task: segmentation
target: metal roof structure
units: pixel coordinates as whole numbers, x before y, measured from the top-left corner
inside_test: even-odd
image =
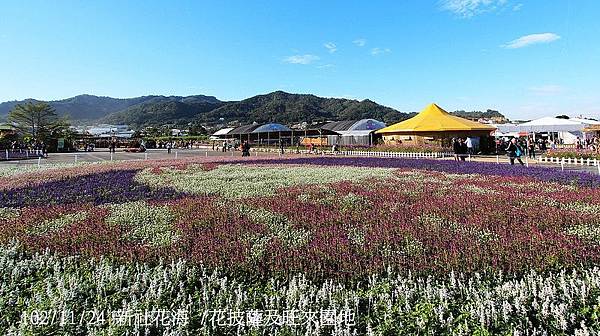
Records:
[[[284,125],[276,123],[270,123],[268,124],[263,124],[251,132],[254,133],[275,132],[283,132],[292,131],[290,128]]]

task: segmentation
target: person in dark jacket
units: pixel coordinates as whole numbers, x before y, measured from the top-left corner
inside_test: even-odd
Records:
[[[452,138],[452,144],[455,161],[459,161],[460,147],[460,143],[457,138]]]
[[[468,147],[465,141],[465,139],[461,138],[460,139],[460,144],[459,142],[460,149],[459,156],[461,161],[465,161],[466,158],[468,154]]]
[[[242,145],[242,156],[245,157],[249,157],[250,155],[250,145],[246,140]]]
[[[529,138],[527,143],[528,149],[527,147],[529,159],[530,158],[533,159],[537,158],[535,156],[535,141],[531,138]]]
[[[521,159],[522,153],[523,155],[523,150],[519,144],[518,143],[516,138],[513,138],[509,143],[508,148],[507,146],[506,151],[509,157],[511,166],[515,164],[514,163],[515,159],[517,159],[521,165],[525,165]]]

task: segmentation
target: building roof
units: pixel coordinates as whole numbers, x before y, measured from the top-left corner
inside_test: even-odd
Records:
[[[320,128],[333,131],[346,131],[350,129],[357,121],[358,120],[350,120],[346,121],[341,121],[329,122],[320,126]]]
[[[249,125],[246,125],[235,128],[226,134],[229,135],[233,135],[246,134],[250,133],[256,129],[257,128],[261,126],[260,124],[253,124]]]
[[[285,132],[290,131],[292,130],[288,127],[284,125],[276,123],[267,123],[269,124],[264,124],[258,127],[251,132],[253,133],[274,132]]]
[[[375,133],[387,135],[400,134],[435,133],[442,132],[463,132],[467,131],[490,132],[496,129],[495,127],[472,121],[452,115],[435,104],[430,104],[418,114],[412,118],[392,125],[379,130]]]
[[[235,128],[224,128],[215,132],[213,135],[214,136],[224,135],[227,134]]]
[[[339,121],[334,122],[330,122],[323,125],[320,127],[323,129],[339,132],[355,132],[362,131],[367,133],[373,131],[378,130],[385,127],[385,123],[374,119],[363,119],[359,120]]]

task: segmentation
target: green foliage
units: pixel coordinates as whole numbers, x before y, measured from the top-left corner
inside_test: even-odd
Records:
[[[464,118],[472,119],[479,118],[502,118],[506,117],[499,112],[495,110],[487,109],[489,110],[483,111],[475,111],[467,112],[463,110],[456,111],[452,112],[453,115],[458,116]]]
[[[16,127],[27,136],[31,136],[35,140],[42,140],[56,133],[62,133],[68,126],[68,122],[64,119],[59,118],[54,108],[47,103],[43,102],[37,103],[32,103],[31,102],[21,105],[16,105],[14,109],[8,114],[8,120],[16,124]]]
[[[307,94],[292,94],[281,91],[277,91],[264,95],[260,95],[237,102],[229,103],[215,110],[203,115],[203,121],[210,121],[217,120],[222,117],[227,121],[238,120],[242,123],[259,122],[276,122],[286,124],[297,122],[306,121],[349,120],[368,118],[372,118],[384,121],[388,123],[396,122],[408,118],[409,115],[381,105],[369,100],[358,101],[354,100],[330,98],[323,98]]]

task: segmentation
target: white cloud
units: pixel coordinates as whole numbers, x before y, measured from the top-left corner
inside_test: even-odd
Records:
[[[295,55],[286,57],[283,61],[287,63],[294,64],[301,64],[305,65],[310,64],[315,61],[317,61],[321,58],[317,56],[309,54],[304,54],[306,55]]]
[[[543,96],[547,96],[556,95],[562,93],[564,90],[564,88],[558,85],[543,85],[541,86],[531,87],[527,89],[532,93],[536,95]]]
[[[515,4],[517,5],[513,6],[513,11],[517,11],[522,10],[520,9],[524,6],[523,5],[522,3],[518,3],[520,4]]]
[[[548,43],[558,40],[560,36],[554,33],[542,33],[538,34],[534,34],[526,35],[502,45],[503,48],[513,49],[520,48],[535,44]]]
[[[372,49],[371,50],[371,55],[378,55],[386,53],[390,53],[392,51],[388,48],[381,48],[377,47]]]
[[[333,53],[337,51],[337,45],[332,42],[328,42],[323,45],[330,53]]]
[[[321,69],[332,68],[336,65],[333,64],[325,64],[317,66],[317,68]]]
[[[367,40],[363,38],[359,38],[359,39],[354,40],[352,43],[359,47],[364,47],[366,45],[367,41]]]
[[[494,11],[507,5],[507,0],[440,0],[440,5],[442,9],[452,12],[457,15],[464,18],[468,18],[486,12]]]

